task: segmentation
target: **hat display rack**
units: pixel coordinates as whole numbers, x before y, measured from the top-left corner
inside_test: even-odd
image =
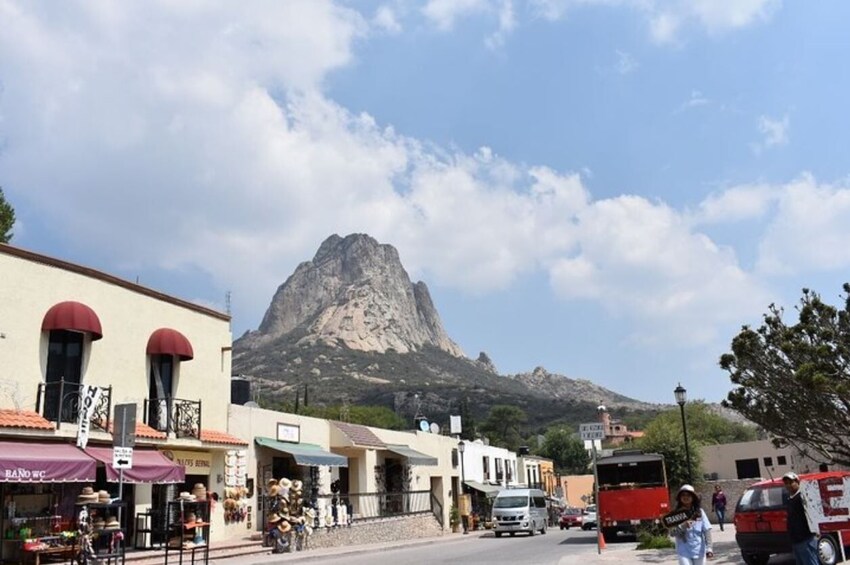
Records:
[[[125,531],[118,517],[126,515],[124,502],[113,499],[108,491],[102,490],[97,492],[90,486],[86,486],[81,491],[76,500],[77,512],[77,537],[82,557],[86,562],[96,562],[105,565],[123,563],[125,552]]]
[[[205,484],[196,483],[190,491],[179,492],[176,499],[167,502],[166,521],[165,529],[167,536],[164,564],[175,563],[182,565],[185,559],[187,563],[197,563],[206,564],[209,560],[210,500]]]

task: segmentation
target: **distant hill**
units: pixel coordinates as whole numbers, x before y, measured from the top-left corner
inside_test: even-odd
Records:
[[[467,398],[474,416],[481,419],[494,404],[510,404],[523,408],[529,416],[530,430],[538,430],[557,422],[573,424],[596,420],[596,407],[602,402],[615,417],[646,418],[664,407],[635,400],[584,380],[576,380],[538,368],[529,373],[501,376],[484,352],[476,360],[468,359],[446,333],[424,282],[411,283],[394,247],[380,244],[368,235],[355,234],[344,238],[334,235],[323,242],[312,260],[302,263],[277,290],[259,328],[234,341],[233,371],[249,376],[264,397],[292,401],[297,390],[309,385],[311,403],[334,405],[344,402],[388,406],[411,421],[417,410],[434,421],[447,423],[449,413],[457,413],[462,399]]]

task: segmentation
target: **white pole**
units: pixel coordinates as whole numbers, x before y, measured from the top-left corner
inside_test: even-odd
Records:
[[[592,440],[592,454],[594,477],[594,499],[596,507],[596,519],[597,541],[598,554],[601,554],[601,546],[600,542],[601,530],[601,518],[599,502],[599,482],[597,468],[597,459],[596,440]]]

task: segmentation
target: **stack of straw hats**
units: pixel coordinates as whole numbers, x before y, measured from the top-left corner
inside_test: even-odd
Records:
[[[189,493],[191,492],[183,491],[185,492],[180,492],[178,498],[177,496],[177,500],[182,500],[188,502],[193,502],[197,500],[197,499],[196,495]]]
[[[76,504],[81,505],[88,504],[97,503],[99,499],[98,493],[95,493],[92,487],[86,485],[83,489],[80,495],[78,496]]]
[[[202,501],[206,500],[207,496],[207,490],[204,484],[200,483],[194,484],[191,494],[195,496],[197,501]]]
[[[108,491],[104,490],[100,490],[97,494],[97,502],[100,503],[107,504],[111,502],[111,497]]]
[[[116,516],[109,516],[106,521],[104,525],[105,530],[106,529],[115,529],[120,528],[120,525]]]

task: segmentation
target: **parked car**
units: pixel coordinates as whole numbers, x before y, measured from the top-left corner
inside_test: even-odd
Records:
[[[583,514],[581,509],[569,507],[562,511],[559,520],[559,526],[561,530],[568,529],[571,527],[582,527]]]
[[[597,527],[597,518],[596,505],[588,505],[583,512],[583,518],[581,526],[583,530],[589,530],[593,529]]]
[[[753,483],[743,494],[736,505],[734,520],[736,531],[736,540],[746,565],[766,565],[773,554],[791,553],[791,547],[787,532],[787,492],[780,478]],[[842,505],[846,495],[850,493],[850,471],[812,473],[800,475],[801,490],[803,490],[811,529],[818,534],[818,558],[821,565],[832,565],[840,560],[841,550],[839,539],[850,540],[850,530],[846,529],[846,507]]]

